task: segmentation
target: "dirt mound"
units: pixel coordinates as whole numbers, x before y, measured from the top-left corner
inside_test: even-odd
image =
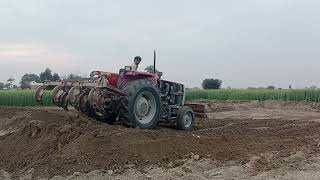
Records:
[[[299,112],[295,113],[290,109],[290,105],[280,105],[291,110],[279,110],[277,106],[266,105],[259,102],[227,104],[219,104],[218,110],[211,107],[214,115],[206,121],[198,120],[196,128],[193,132],[179,131],[168,128],[160,128],[153,130],[145,130],[126,128],[121,126],[102,124],[82,116],[79,116],[77,112],[67,112],[57,109],[33,109],[0,107],[0,168],[12,174],[18,176],[33,169],[35,177],[52,177],[56,175],[69,175],[75,172],[90,172],[94,170],[112,170],[117,173],[131,167],[142,169],[149,165],[166,166],[171,163],[188,157],[193,154],[197,154],[201,158],[206,158],[223,163],[230,162],[237,164],[246,164],[252,161],[252,157],[261,157],[252,166],[258,172],[272,169],[282,165],[281,158],[290,156],[293,152],[300,151],[307,148],[313,155],[318,153],[320,123],[320,113],[311,111]],[[260,155],[274,152],[272,157],[277,163],[270,166],[267,159]]]
[[[119,171],[123,170],[127,166],[143,166],[149,164],[158,164],[169,163],[171,160],[184,158],[189,150],[189,144],[197,143],[197,139],[193,137],[191,132],[183,132],[164,128],[156,130],[142,130],[127,128],[120,126],[111,126],[97,122],[82,116],[77,117],[77,112],[71,112],[67,113],[61,110],[30,109],[10,108],[1,107],[1,111],[16,112],[17,116],[13,113],[2,114],[0,119],[5,119],[2,123],[1,129],[4,133],[0,136],[0,160],[0,167],[11,173],[20,174],[32,168],[36,169],[39,176],[51,176],[59,174],[68,174],[76,171],[87,172],[97,169],[115,169]],[[16,131],[8,131],[8,129],[15,127]]]

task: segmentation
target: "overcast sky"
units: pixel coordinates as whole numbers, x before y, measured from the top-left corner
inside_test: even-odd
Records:
[[[303,87],[313,85],[320,86],[320,0],[133,0],[30,0],[26,1],[16,0],[0,0],[0,81],[4,81],[11,77],[15,78],[18,82],[24,73],[39,73],[47,67],[60,74],[77,73],[82,75],[87,74],[92,70],[100,70],[117,72],[120,67],[131,64],[134,56],[140,55],[143,59],[140,69],[143,70],[145,66],[152,64],[153,49],[157,49],[158,57],[158,69],[164,72],[164,78],[184,83],[189,87],[201,86],[201,81],[206,78],[218,78],[223,80],[225,87],[229,86],[239,88],[274,85],[278,87],[288,87],[290,83],[295,87]]]

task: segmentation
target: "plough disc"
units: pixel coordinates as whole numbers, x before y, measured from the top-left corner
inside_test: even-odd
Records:
[[[97,87],[96,88],[92,88],[89,93],[88,98],[88,99],[90,106],[92,109],[96,119],[99,121],[105,121],[106,116],[105,107],[105,101],[106,97],[105,96],[106,92],[102,90],[104,89],[103,88]]]
[[[67,92],[66,93],[64,89],[66,88],[63,86],[57,86],[53,89],[52,96],[52,102],[59,107],[62,107],[62,102],[61,104],[63,97],[64,96],[68,93]]]
[[[79,111],[86,115],[90,117],[94,117],[95,113],[94,115],[93,109],[90,105],[88,98],[88,92],[86,91],[80,93],[78,102]]]
[[[69,90],[68,94],[68,98],[70,105],[75,106],[73,107],[78,108],[79,98],[79,96],[81,92],[81,87],[77,86],[74,87],[73,87]]]
[[[43,99],[44,90],[48,87],[45,85],[41,85],[43,86],[39,86],[36,90],[35,98],[37,102],[42,103],[42,97]]]
[[[93,88],[92,88],[89,93],[88,98],[90,105],[94,107],[95,106],[97,106],[98,98],[101,93],[101,88],[97,87]]]

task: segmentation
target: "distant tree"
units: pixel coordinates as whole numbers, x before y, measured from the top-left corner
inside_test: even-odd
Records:
[[[52,80],[55,81],[59,81],[61,79],[59,75],[56,73],[54,73],[52,77]]]
[[[19,87],[17,85],[13,85],[12,87],[13,89],[17,89]]]
[[[0,82],[0,90],[2,90],[5,86],[5,84]]]
[[[276,87],[271,85],[266,88],[268,89],[276,89]]]
[[[15,81],[15,79],[11,78],[10,78],[6,81],[11,84]]]
[[[202,83],[203,90],[204,89],[220,89],[221,85],[222,85],[222,81],[218,79],[205,79]]]
[[[8,89],[10,89],[12,85],[11,83],[5,83],[4,87]]]
[[[71,73],[71,75],[70,73],[67,77],[67,80],[79,80],[83,79],[83,77],[79,75]]]
[[[292,85],[289,85],[289,89],[292,89]]]
[[[37,83],[41,82],[41,81],[38,75],[34,74],[26,74],[22,76],[20,83],[22,89],[30,88],[30,84],[32,81],[39,82]]]
[[[52,75],[52,70],[48,68],[46,68],[44,72],[41,72],[39,76],[40,80],[40,82],[49,81],[57,81],[61,79],[59,75],[57,74],[59,73],[53,73]]]
[[[311,88],[309,89],[317,89],[317,86],[313,85],[309,87]]]
[[[46,68],[44,72],[40,73],[39,77],[40,75],[40,80],[41,82],[48,81],[49,79],[49,81],[53,80],[52,71],[48,68]]]
[[[7,84],[6,82],[5,86],[8,90],[9,89],[13,87],[13,82],[16,80],[12,78],[10,78],[7,80]]]
[[[152,65],[148,65],[150,66],[147,66],[144,70],[150,73],[153,73],[154,71],[154,66]],[[156,68],[156,72],[160,72],[157,70]]]

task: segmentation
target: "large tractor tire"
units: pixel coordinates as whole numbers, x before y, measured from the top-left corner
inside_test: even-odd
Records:
[[[128,95],[121,100],[120,117],[119,117],[122,122],[131,127],[145,129],[152,129],[156,127],[160,119],[160,111],[161,107],[159,91],[153,84],[151,80],[145,79],[138,79],[140,80],[135,80],[128,82],[125,86],[120,88]]]
[[[114,113],[107,112],[103,113],[96,111],[94,111],[95,117],[96,120],[101,122],[106,123],[110,125],[112,125],[116,122],[118,115]]]
[[[101,122],[108,123],[106,124],[112,125],[117,121],[118,115],[114,113],[106,113],[104,116],[104,120]]]
[[[185,106],[181,106],[177,114],[176,125],[177,129],[182,130],[192,130],[194,126],[195,118],[195,117],[193,110],[189,107]]]

